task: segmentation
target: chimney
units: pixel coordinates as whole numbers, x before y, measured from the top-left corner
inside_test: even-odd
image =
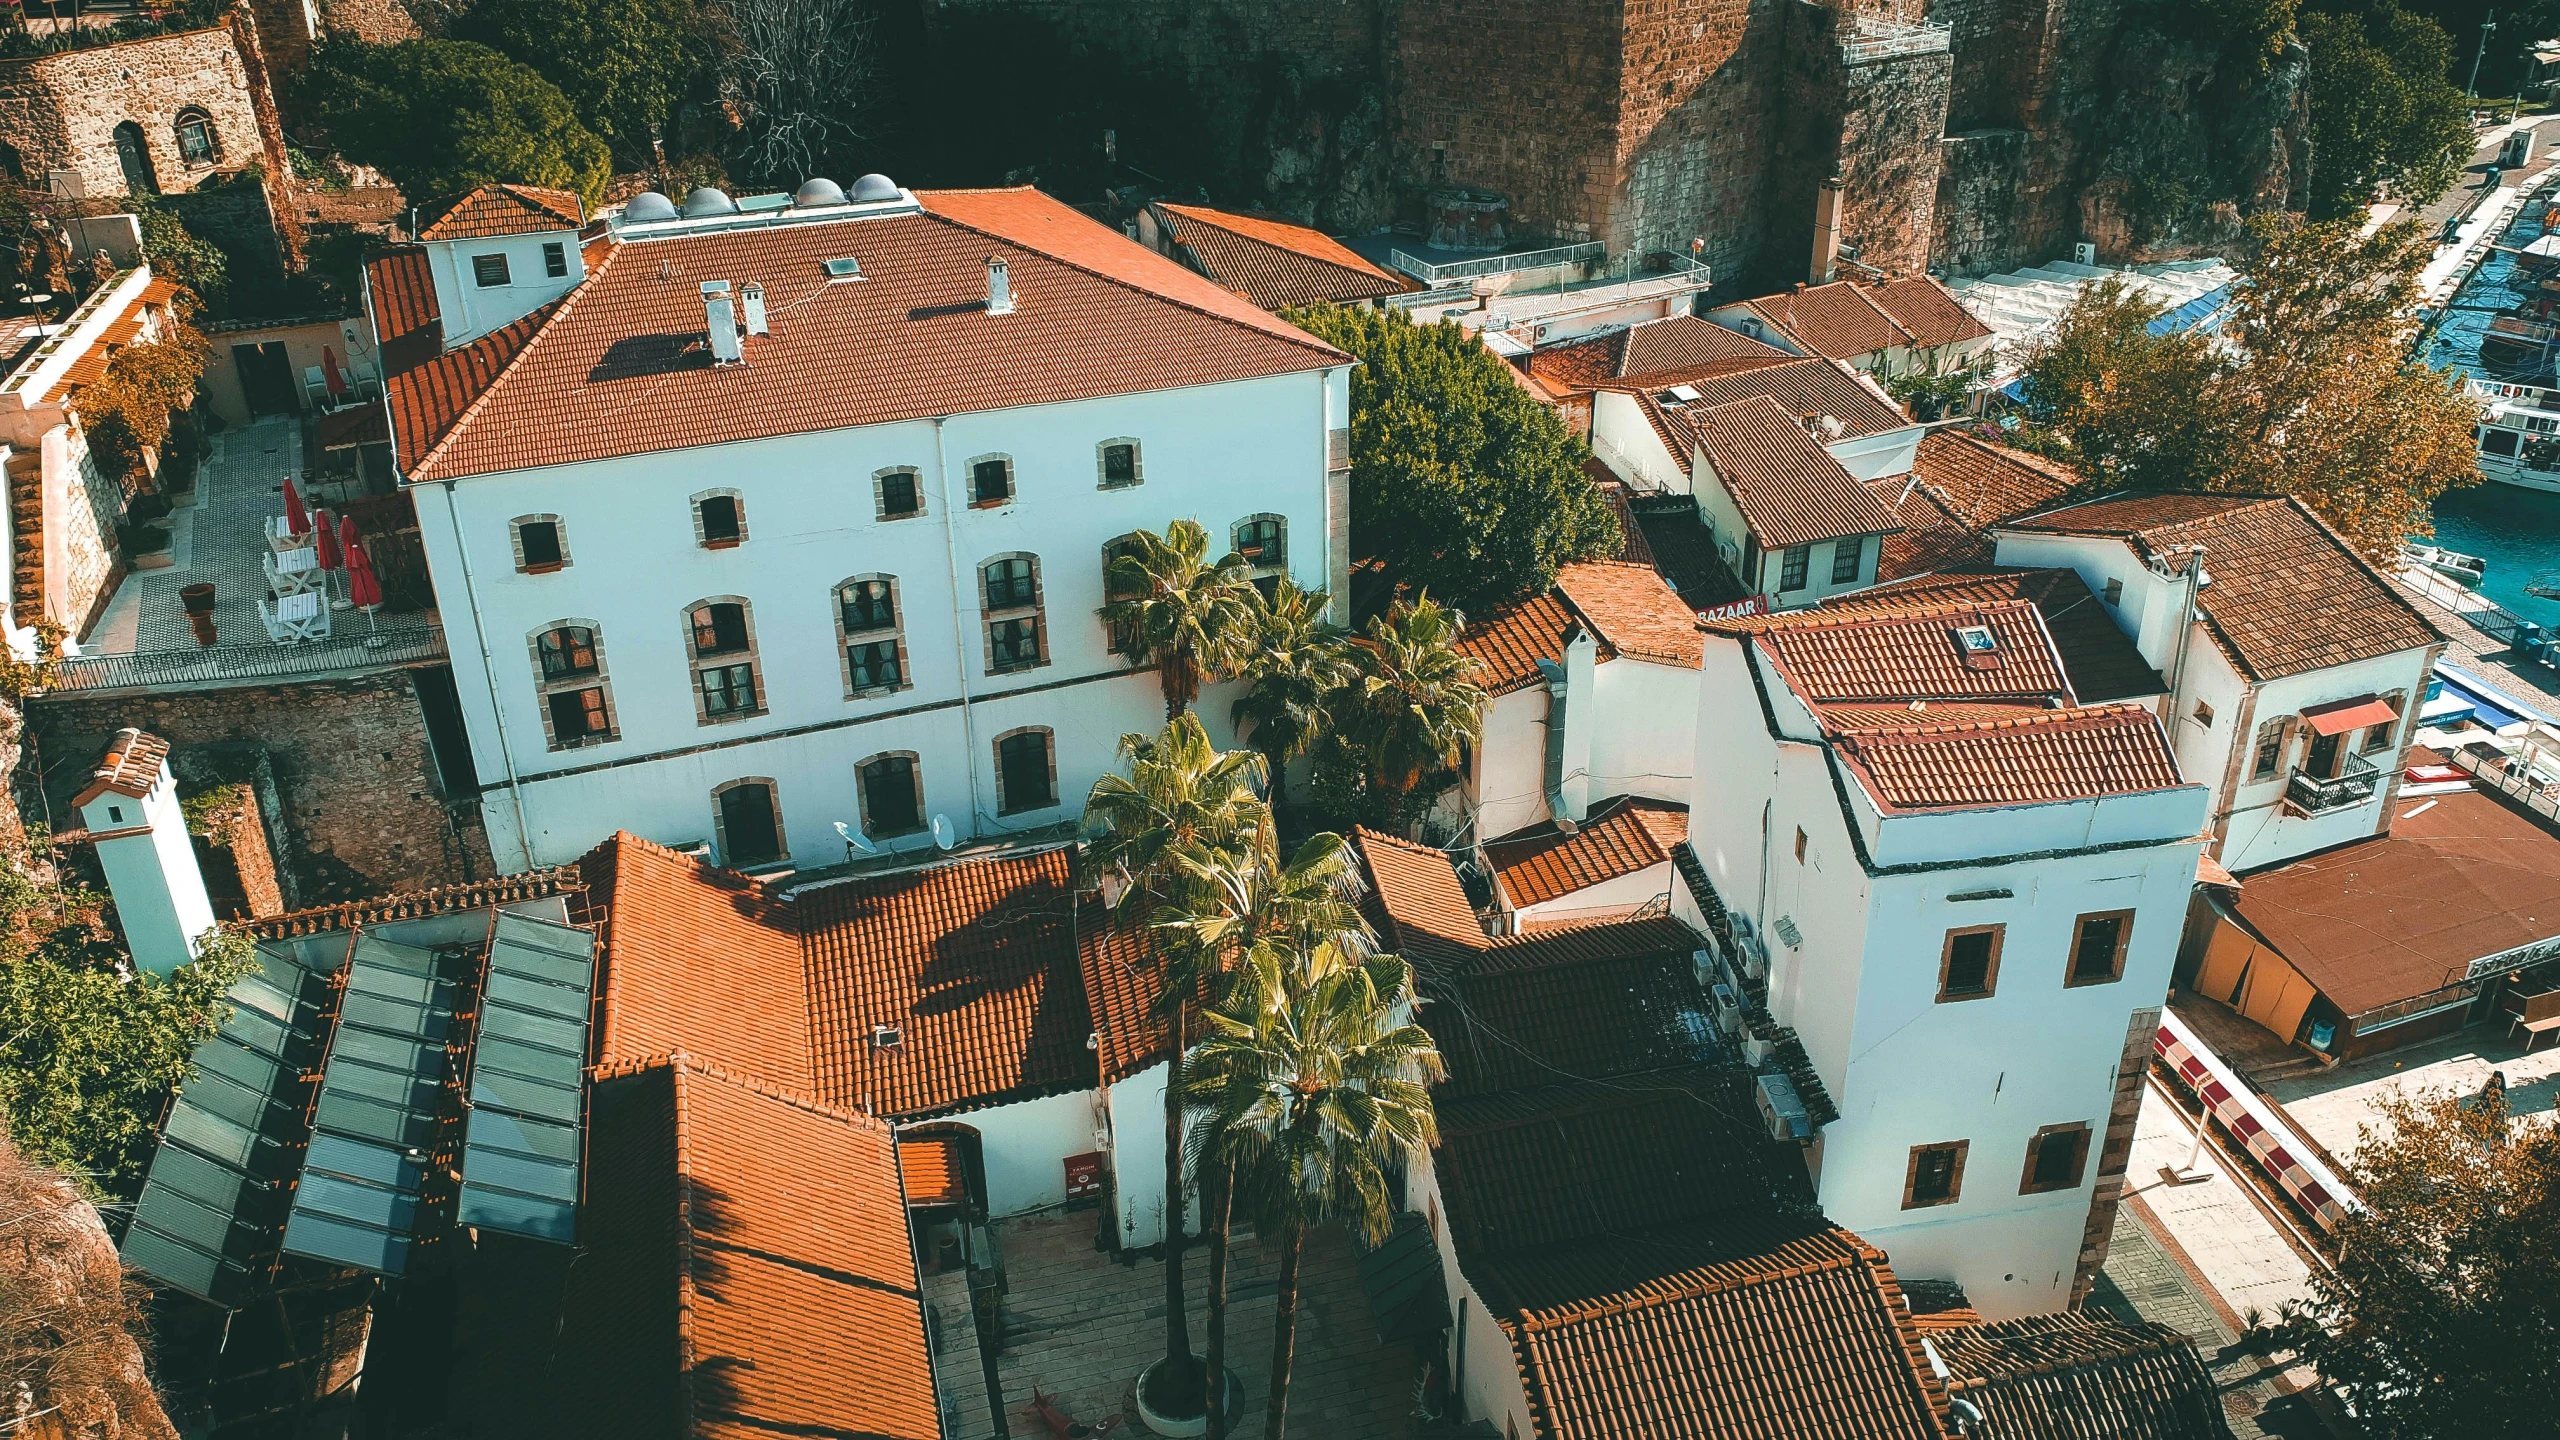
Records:
[[[91,837],[115,901],[118,918],[136,966],[164,977],[195,956],[199,944],[217,925],[167,762],[168,742],[129,726],[115,735],[74,805]]]
[[[1010,286],[1008,262],[1000,257],[990,256],[986,262],[988,286],[986,313],[993,315],[1003,315],[1013,313],[1015,306]]]
[[[1559,781],[1566,818],[1577,824],[1587,818],[1590,799],[1590,775],[1597,706],[1596,684],[1597,640],[1588,628],[1577,622],[1569,625],[1564,633],[1564,669],[1568,700],[1563,716],[1563,770]]]
[[[709,345],[716,364],[736,364],[743,358],[730,283],[724,280],[703,282],[700,288],[704,301]]]
[[[769,334],[764,290],[758,282],[747,282],[739,290],[745,334],[753,336],[761,336]]]
[[[1836,174],[1824,180],[1818,192],[1814,231],[1814,241],[1809,277],[1812,284],[1827,284],[1834,276],[1840,245],[1841,213],[1844,181]]]

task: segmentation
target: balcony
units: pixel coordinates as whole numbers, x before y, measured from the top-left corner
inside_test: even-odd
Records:
[[[2365,804],[2374,797],[2382,776],[2375,766],[2358,755],[2347,754],[2340,774],[2332,778],[2320,778],[2301,768],[2291,776],[2286,795],[2287,802],[2306,815],[2318,815]]]

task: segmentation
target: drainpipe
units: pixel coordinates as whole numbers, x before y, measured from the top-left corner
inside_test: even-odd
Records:
[[[466,532],[459,522],[454,498],[455,480],[441,481],[450,526],[456,542],[462,573],[462,584],[496,721],[496,733],[519,839],[520,852],[526,871],[535,868],[517,769],[513,761],[499,690],[496,682],[482,614],[478,606]]]
[[[958,576],[956,541],[957,514],[952,507],[945,439],[946,417],[935,417],[932,422],[935,430],[937,489],[943,513],[947,568],[953,604],[955,650],[960,710],[964,731],[964,754],[968,783],[970,838],[976,838],[979,800],[976,744],[968,676],[970,657],[969,634]]]

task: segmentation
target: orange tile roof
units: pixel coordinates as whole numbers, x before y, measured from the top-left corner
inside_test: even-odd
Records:
[[[2015,599],[1978,603],[1917,603],[1893,609],[1813,609],[1703,623],[1710,633],[1752,637],[1772,654],[1793,691],[1809,703],[1963,700],[2052,700],[2068,704],[2074,695],[2034,603]],[[1988,656],[1969,661],[1956,640],[1957,629],[1978,625],[1991,629],[1997,644]]]
[[[1224,288],[1239,292],[1268,311],[1319,302],[1348,303],[1419,289],[1408,278],[1383,270],[1317,230],[1279,217],[1157,202],[1154,207],[1203,273]]]
[[[1515,907],[1531,906],[1669,862],[1669,848],[1686,838],[1688,806],[1643,797],[1623,796],[1601,801],[1571,835],[1548,821],[1484,843],[1485,853],[1498,872],[1505,895]]]
[[[1036,190],[931,192],[923,214],[670,237],[619,244],[500,361],[461,378],[462,403],[434,406],[459,418],[405,468],[415,482],[942,415],[1185,387],[1348,364],[1348,356]],[[767,291],[772,334],[747,338],[743,365],[716,368],[701,337],[700,281],[757,279]],[[1009,259],[1017,310],[1000,318],[983,313],[989,254]],[[831,284],[822,262],[851,252],[862,260],[863,284]]]
[[[2298,498],[2149,493],[2098,500],[2017,520],[2011,527],[2021,531],[2120,538],[2148,562],[2164,566],[2182,563],[2186,547],[2203,544],[2209,584],[2198,598],[2208,629],[2243,675],[2263,681],[2434,645],[2447,638],[2400,591]]]
[[[597,1063],[611,1065],[681,1050],[798,1093],[812,1094],[809,1006],[800,941],[790,907],[769,897],[757,883],[621,831],[577,862],[602,939]]]
[[[1101,1082],[1109,1085],[1163,1060],[1169,1047],[1169,1028],[1153,1014],[1160,986],[1157,970],[1158,959],[1143,921],[1114,916],[1093,892],[1079,899],[1077,937],[1086,992],[1095,1016]]]
[[[104,376],[110,364],[111,356],[109,348],[101,343],[93,343],[64,370],[54,388],[44,397],[44,404],[59,405],[69,400],[80,390]]]
[[[1765,552],[1846,536],[1888,532],[1899,526],[1896,515],[1842,468],[1805,425],[1766,394],[1739,402],[1685,412],[1708,462],[1732,497],[1752,535]]]
[[[545,1410],[541,1433],[656,1434],[735,1440],[778,1434],[855,1434],[933,1440],[941,1433],[924,1317],[890,1129],[876,1121],[826,1108],[681,1054],[605,1070],[592,1095],[588,1198],[581,1216],[579,1263],[568,1268],[557,1329],[532,1392]]]
[[[2054,461],[1942,427],[1925,433],[1916,452],[1912,474],[1925,486],[1935,491],[1950,514],[1975,531],[2060,502],[2083,484],[2080,476]]]
[[[2167,682],[2112,619],[2112,611],[2072,569],[2056,568],[1996,568],[1922,576],[1823,601],[1823,608],[1833,610],[1903,609],[1915,606],[2026,600],[2036,604],[2076,697],[2086,704],[2166,694]]]
[[[1914,337],[1869,296],[1870,284],[1843,279],[1816,286],[1806,286],[1745,302],[1748,306],[1817,356],[1849,360],[1893,347],[1913,345]]]
[[[1908,335],[1915,346],[1927,348],[1949,345],[1990,337],[1992,331],[1962,306],[1952,293],[1934,277],[1924,276],[1892,278],[1870,287],[1861,294],[1894,321]]]
[[[109,792],[140,800],[155,786],[169,753],[169,741],[134,727],[126,727],[116,732],[94,769],[90,782],[73,797],[72,804],[82,806]]]
[[[367,290],[373,309],[386,381],[386,399],[402,468],[412,471],[483,396],[560,306],[558,301],[450,352],[444,349],[426,253],[422,246],[406,246],[378,253],[367,261]]]
[[[897,1143],[899,1169],[905,1202],[910,1206],[964,1206],[969,1202],[965,1166],[959,1137],[952,1135],[903,1136]]]
[[[1560,569],[1555,587],[1607,648],[1615,654],[1694,669],[1700,664],[1704,648],[1694,622],[1694,609],[1649,565],[1610,560],[1569,564]]]
[[[1696,1023],[1704,1004],[1691,957],[1702,941],[1677,920],[1657,918],[1567,927],[1511,938],[1463,966],[1427,966],[1421,973],[1421,1021],[1432,1034],[1448,1069],[1440,1103],[1519,1089],[1536,1090],[1575,1076],[1592,1081],[1689,1066],[1720,1058],[1720,1046]],[[1486,1177],[1484,1184],[1506,1184],[1516,1176]],[[1515,1227],[1517,1217],[1505,1217],[1498,1226]]]
[[[572,192],[517,184],[487,184],[470,191],[421,231],[419,240],[434,242],[516,235],[576,229],[584,222],[580,198]]]
[[[1097,1059],[1086,1045],[1095,1028],[1078,949],[1073,849],[1062,847],[1036,853],[971,860],[805,889],[795,897],[805,936],[817,1094],[829,1102],[899,1119],[1092,1088],[1098,1083]],[[874,1044],[879,1025],[897,1030],[892,1047]]]
[[[291,912],[247,921],[236,926],[237,932],[255,939],[285,939],[436,915],[492,908],[556,896],[569,896],[575,923],[590,924],[601,920],[588,903],[583,872],[575,865],[548,868],[464,883]]]
[[[1894,513],[1902,529],[1881,539],[1876,575],[1880,584],[1942,571],[1988,567],[1996,556],[1996,545],[1988,534],[1971,528],[1932,489],[1908,474],[1878,477],[1865,482],[1869,492]]]
[[[1884,809],[1911,810],[2047,803],[2173,789],[2184,784],[2155,714],[2140,705],[2111,705],[1961,723],[1839,729],[1833,732],[1838,751]]]
[[[1844,438],[1857,438],[1911,426],[1912,421],[1844,363],[1828,359],[1808,358],[1702,377],[1691,381],[1702,394],[1701,404],[1709,408],[1767,394],[1791,417],[1828,416],[1842,422]]]
[[[1796,357],[1780,349],[1695,316],[1681,315],[1640,323],[1592,339],[1535,351],[1529,358],[1530,375],[1550,386],[1579,391],[1599,387],[1604,381],[1618,379],[1649,380],[1706,369],[1722,373],[1781,363]]]
[[[1701,518],[1694,495],[1676,494],[1638,496],[1623,502],[1622,526],[1632,521],[1634,537],[1620,558],[1650,563],[1687,606],[1698,612],[1744,599],[1750,593],[1725,565],[1710,530]]]
[[[1537,659],[1561,660],[1564,652],[1561,635],[1581,618],[1564,598],[1553,591],[1502,605],[1470,619],[1458,640],[1456,648],[1481,662],[1473,678],[1493,696],[1511,693],[1540,683]],[[1603,660],[1614,654],[1604,642],[1599,653]]]
[[[2164,1323],[2129,1323],[2100,1310],[2093,1309],[1967,1325],[1931,1327],[1921,1320],[1948,1371],[1948,1391],[1982,1412],[1984,1435],[2050,1436],[2102,1434],[2114,1440],[2231,1440],[2219,1390],[2190,1337]]]
[[[1490,944],[1446,852],[1362,828],[1354,832],[1358,848],[1368,870],[1370,887],[1387,917],[1379,938],[1388,949],[1423,963],[1449,963],[1489,948]]]

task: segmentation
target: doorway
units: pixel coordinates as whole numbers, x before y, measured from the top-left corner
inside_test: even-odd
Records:
[[[2343,737],[2336,735],[2319,735],[2309,748],[2304,767],[2306,773],[2321,780],[2337,778]]]
[[[118,125],[112,133],[128,194],[156,196],[161,193],[149,155],[147,142],[140,127],[131,120]]]
[[[246,406],[252,418],[262,415],[298,413],[300,407],[287,348],[283,342],[269,342],[262,344],[235,344],[230,348]]]
[[[738,870],[772,864],[784,858],[773,788],[770,781],[751,779],[732,782],[717,793],[720,860],[727,869]]]

